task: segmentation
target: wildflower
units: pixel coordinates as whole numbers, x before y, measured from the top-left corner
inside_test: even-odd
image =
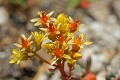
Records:
[[[21,39],[21,43],[19,44],[15,43],[14,45],[20,48],[23,48],[23,51],[29,49],[30,49],[31,45],[33,42],[32,40],[31,42],[32,36],[31,36],[27,39],[24,34],[22,34]]]
[[[63,42],[63,46],[61,48],[58,46],[61,46],[57,43],[55,43],[53,47],[53,45],[50,47],[48,48],[52,48],[52,52],[54,56],[54,57],[51,62],[51,65],[55,64],[56,62],[62,58],[70,59],[68,58],[70,58],[70,56],[65,54],[65,50],[69,49],[68,48],[68,45],[64,43]]]
[[[77,20],[73,22],[70,22],[70,26],[69,27],[71,32],[75,32],[78,28],[79,26],[79,21]]]
[[[53,53],[55,49],[56,45],[55,47],[55,44],[54,44],[50,42],[45,44],[44,43],[43,47],[48,50],[46,51],[49,53]]]
[[[68,17],[62,13],[63,14],[59,14],[57,18],[56,22],[58,25],[57,24],[58,30],[62,33],[68,33],[70,31],[69,28],[69,17]]]
[[[64,55],[64,57],[66,60],[70,70],[73,70],[74,69],[74,65],[76,61],[82,57],[82,55],[80,53],[76,52],[75,53],[71,52],[68,54]]]
[[[51,62],[51,65],[55,64],[56,62],[62,58],[64,54],[64,50],[57,48],[55,48],[53,53],[54,53],[55,56],[54,57]]]
[[[42,41],[45,39],[44,36],[45,35],[39,32],[32,32],[33,38],[34,36],[35,44],[36,48],[40,48],[41,46]]]
[[[28,38],[26,38],[24,34],[22,34],[21,41],[21,43],[19,44],[15,44],[15,45],[20,48],[18,50],[14,49],[13,50],[13,56],[12,54],[10,63],[15,63],[19,64],[21,60],[22,61],[29,59],[27,58],[31,59],[36,56],[37,57],[41,60],[55,67],[55,69],[54,70],[58,68],[60,71],[62,75],[63,80],[65,80],[72,79],[71,74],[73,73],[71,73],[74,68],[74,66],[77,60],[81,58],[82,56],[79,52],[81,48],[85,45],[91,44],[92,43],[86,40],[88,39],[84,39],[83,34],[80,34],[77,38],[73,36],[75,36],[75,32],[79,32],[78,29],[80,26],[79,21],[77,20],[73,21],[71,17],[69,17],[62,13],[61,15],[60,13],[56,19],[52,18],[51,17],[52,13],[53,15],[53,11],[47,14],[43,11],[40,12],[38,12],[39,18],[32,19],[31,22],[35,22],[34,26],[39,26],[39,25],[43,26],[39,28],[40,30],[40,32],[34,31],[36,32],[32,32],[30,37]],[[39,50],[40,52],[41,47],[45,48],[47,53],[54,56],[53,57],[51,61],[52,62],[47,61],[43,56],[39,55]],[[69,77],[66,73],[64,69],[65,62],[66,63],[67,63],[69,68],[70,73]],[[48,38],[47,43],[43,43],[43,41]],[[31,40],[32,38],[33,35],[33,41]],[[33,42],[33,46],[32,44]]]
[[[47,31],[49,35],[50,36],[54,36],[58,34],[60,34],[60,33],[56,28],[54,24],[50,22],[48,25],[46,32]]]
[[[51,19],[51,15],[52,15],[54,11],[51,12],[47,14],[43,11],[39,12],[38,11],[38,15],[40,16],[40,18],[36,18],[31,20],[31,22],[37,22],[33,25],[35,26],[39,26],[41,24],[45,26],[50,20],[54,20],[53,21],[56,19],[52,18]]]
[[[77,60],[83,56],[79,53],[74,53],[72,56],[73,59]]]
[[[80,34],[77,39],[75,37],[74,40],[75,43],[73,44],[77,44],[75,45],[79,44],[77,45],[82,46],[83,42],[83,34]]]
[[[60,45],[63,45],[63,43],[67,44],[68,43],[69,44],[70,43],[69,40],[71,40],[73,36],[72,34],[59,34],[57,37],[57,39]]]
[[[20,64],[20,61],[23,61],[28,59],[28,55],[23,53],[20,49],[16,50],[17,49],[13,49],[12,53],[14,54],[11,56],[11,59],[9,63],[15,63]]]
[[[61,33],[55,28],[55,24],[54,26],[52,22],[51,21],[48,25],[47,23],[47,28],[38,28],[42,31],[43,31],[48,34],[49,39],[53,41],[55,41],[58,33],[59,34]]]
[[[66,58],[64,57],[69,58],[69,55],[65,55],[64,52],[68,47],[69,46],[63,45],[61,49],[59,48],[55,48],[53,54],[55,55],[51,62],[51,65],[55,64],[56,62],[62,58]],[[58,47],[58,46],[59,45],[55,46]]]
[[[61,45],[65,40],[66,38],[67,37],[63,34],[59,34],[57,38],[57,39]]]
[[[64,51],[58,48],[56,48],[54,52],[55,56],[58,58],[62,57],[64,52]]]
[[[67,63],[69,67],[69,68],[71,72],[74,68],[74,65],[77,60],[70,58],[72,59],[67,59]]]
[[[83,45],[86,44],[87,45],[92,44],[92,42],[85,40],[83,40],[83,34],[80,34],[77,39],[75,37],[74,40],[72,47],[72,51],[75,52],[76,52],[81,48],[83,48]]]

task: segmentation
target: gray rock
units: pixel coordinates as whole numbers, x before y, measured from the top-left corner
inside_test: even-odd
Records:
[[[92,4],[88,10],[89,14],[94,18],[99,21],[104,22],[105,21],[106,23],[107,19],[106,17],[110,16],[109,15],[109,11],[108,2],[106,2],[107,0],[106,1],[102,0],[98,1],[97,1],[93,4]]]
[[[120,21],[120,0],[114,0],[112,4],[114,11],[119,19]]]
[[[118,53],[119,54],[115,55],[110,64],[109,68],[109,72],[111,72],[115,73],[117,73],[115,72],[120,73],[120,54]]]
[[[7,10],[3,7],[0,7],[0,25],[2,25],[6,24],[7,20],[8,22],[9,16]]]
[[[60,77],[61,75],[59,71],[57,70],[56,70],[50,79],[51,80],[61,80]]]

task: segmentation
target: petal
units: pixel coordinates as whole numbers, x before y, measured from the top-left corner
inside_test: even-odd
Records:
[[[19,61],[18,59],[17,64],[20,64],[20,60]]]
[[[27,39],[23,33],[22,35],[21,35],[24,40]]]
[[[55,64],[56,62],[59,58],[54,57],[51,62],[51,65]]]
[[[71,57],[69,55],[65,54],[62,56],[66,59],[71,59]]]
[[[59,31],[61,24],[61,23],[58,23],[57,28]]]
[[[79,24],[79,26],[80,28],[86,26],[83,24]]]
[[[17,43],[14,43],[14,45],[20,48],[23,46]]]
[[[65,50],[69,48],[68,43],[67,45],[64,41],[63,44],[62,49]]]
[[[42,23],[39,21],[35,23],[34,26],[38,26]]]
[[[56,34],[60,34],[60,32],[59,31],[55,31]]]
[[[32,41],[27,44],[30,45],[34,42]]]
[[[32,39],[32,35],[30,35],[28,39],[29,40],[31,40]]]
[[[74,53],[73,55],[73,59],[77,60],[83,56],[79,53]]]
[[[25,51],[27,49],[24,48],[20,51]]]
[[[50,17],[54,12],[55,11],[52,11],[46,15]]]
[[[66,44],[74,44],[74,42],[72,41],[70,41]]]
[[[38,15],[42,16],[41,15],[41,11],[38,11]]]
[[[89,45],[93,43],[94,42],[88,41],[84,42],[85,45]]]
[[[48,31],[47,28],[38,28],[42,31],[47,32]]]
[[[32,22],[36,22],[40,20],[40,18],[37,18],[29,20]]]
[[[51,43],[47,43],[43,45],[43,47],[49,50],[51,50],[55,49],[55,45]]]
[[[67,62],[71,64],[75,63],[77,60],[71,59],[67,59]]]
[[[50,21],[56,21],[56,18],[50,18]]]
[[[81,34],[80,33],[79,38],[83,38],[83,34]]]
[[[15,63],[15,60],[11,59],[13,60],[10,60],[9,64],[10,62],[10,64]]]
[[[80,45],[80,48],[83,48],[83,45]]]
[[[72,17],[69,16],[69,17],[70,22],[74,22],[73,21]]]
[[[12,52],[14,55],[17,54],[17,50],[15,49],[14,48]]]

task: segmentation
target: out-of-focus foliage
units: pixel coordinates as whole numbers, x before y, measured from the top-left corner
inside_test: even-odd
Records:
[[[68,7],[75,7],[80,4],[81,0],[69,0],[68,3]]]
[[[68,0],[68,7],[81,7],[79,8],[85,9],[89,8],[90,4],[99,0]]]
[[[27,2],[27,0],[9,0],[7,1],[11,4],[17,4],[24,8],[27,8],[28,7]]]

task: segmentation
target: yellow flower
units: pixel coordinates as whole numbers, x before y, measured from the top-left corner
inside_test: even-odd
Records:
[[[50,42],[45,44],[44,43],[43,47],[48,50],[46,51],[49,53],[53,53],[55,49],[56,45],[55,47],[55,44],[54,44]]]
[[[63,14],[59,14],[57,18],[56,22],[58,29],[61,33],[68,33],[70,31],[69,28],[69,18],[65,15],[62,13]]]
[[[23,51],[29,49],[30,49],[31,45],[33,42],[32,40],[31,42],[32,36],[31,36],[27,39],[24,34],[22,34],[21,39],[21,43],[19,44],[15,43],[14,45],[20,48],[23,48]]]
[[[73,53],[69,54],[64,54],[64,57],[66,60],[70,70],[73,70],[74,68],[75,61],[76,62],[78,62],[76,61],[82,57],[83,56],[79,53]]]
[[[80,59],[82,56],[80,53],[73,53],[72,58],[76,60]]]
[[[72,59],[67,59],[67,63],[69,67],[70,70],[73,70],[74,69],[74,65],[77,60],[70,58]]]
[[[33,37],[34,35],[35,44],[36,48],[42,47],[41,46],[42,41],[46,38],[44,38],[44,34],[39,32],[32,32]]]
[[[19,49],[18,50],[14,49],[13,49],[12,53],[14,54],[11,56],[11,59],[9,63],[15,63],[20,64],[20,61],[23,61],[28,59],[28,55],[24,53]]]
[[[51,19],[51,15],[52,15],[54,11],[50,12],[51,13],[46,14],[46,12],[42,11],[40,12],[38,12],[38,14],[40,17],[41,18],[36,18],[31,20],[31,22],[37,22],[33,25],[35,26],[39,26],[41,24],[45,26],[46,26],[47,23],[52,20],[53,21],[56,19],[52,18]]]

